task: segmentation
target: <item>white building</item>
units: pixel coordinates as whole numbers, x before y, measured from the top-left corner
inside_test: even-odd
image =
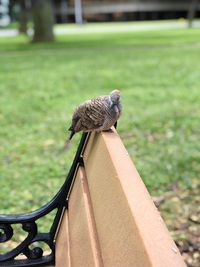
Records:
[[[75,21],[79,23],[83,21],[118,21],[151,20],[166,19],[187,18],[191,3],[196,2],[195,10],[198,17],[200,13],[200,0],[133,0],[53,0],[54,4],[54,11],[55,17],[57,22],[71,22]]]

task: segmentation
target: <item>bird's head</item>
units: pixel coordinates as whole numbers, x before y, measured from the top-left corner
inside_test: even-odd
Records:
[[[120,101],[121,96],[120,91],[116,89],[117,90],[113,90],[110,94],[110,99],[113,104],[118,104]]]

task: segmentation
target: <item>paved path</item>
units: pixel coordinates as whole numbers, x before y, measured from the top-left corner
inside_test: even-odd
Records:
[[[110,23],[104,24],[106,23],[78,25],[60,26],[56,26],[54,30],[54,31],[56,35],[67,34],[93,33],[102,32],[120,32],[141,31],[167,29],[178,29],[187,27],[187,22],[185,21],[176,21],[178,22],[172,21],[162,22],[158,21],[160,22],[152,22],[146,23],[148,22],[122,23]],[[1,29],[0,32],[0,37],[9,37],[16,36],[19,32],[15,29]],[[200,27],[200,22],[196,21],[193,25],[195,27]],[[32,30],[30,30],[29,32],[30,36],[32,34]]]

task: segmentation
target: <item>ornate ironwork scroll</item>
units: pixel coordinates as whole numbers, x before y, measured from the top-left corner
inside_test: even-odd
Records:
[[[87,139],[88,135],[87,133],[83,133],[82,137],[77,150],[74,160],[64,183],[58,192],[53,198],[52,200],[42,207],[30,213],[25,214],[11,215],[0,215],[0,245],[4,242],[8,242],[14,236],[13,226],[17,224],[17,225],[21,225],[22,230],[27,234],[24,240],[13,249],[6,253],[0,254],[0,266],[4,267],[9,266],[22,267],[29,266],[47,266],[55,263],[55,239],[59,224],[63,214],[64,210],[68,208],[68,201],[67,197],[76,172],[79,165],[83,163],[82,156],[83,150],[85,146]],[[38,226],[37,224],[39,219],[42,218],[54,210],[56,211],[54,219],[48,233],[40,233],[38,230]],[[48,246],[50,250],[50,254],[45,255],[43,250],[38,244],[43,243],[44,243]],[[33,249],[30,247],[34,244],[37,244]],[[18,256],[23,256],[23,258]]]

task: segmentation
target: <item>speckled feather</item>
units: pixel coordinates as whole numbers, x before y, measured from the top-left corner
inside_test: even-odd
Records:
[[[81,131],[87,132],[90,131],[101,131],[110,129],[110,127],[114,125],[121,113],[120,92],[117,90],[113,90],[110,95],[106,96],[100,96],[93,99],[87,101],[78,106],[75,111],[72,118],[72,123],[69,129],[71,132],[70,140],[75,133]]]

